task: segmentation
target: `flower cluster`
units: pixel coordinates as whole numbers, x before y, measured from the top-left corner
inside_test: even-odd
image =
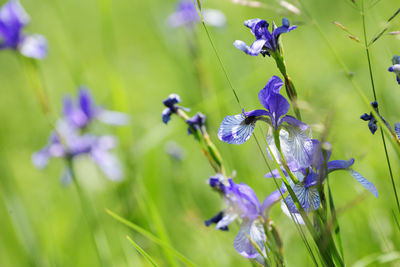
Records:
[[[90,157],[93,161],[108,178],[112,180],[120,180],[123,176],[122,168],[117,157],[109,151],[117,146],[117,141],[115,137],[111,136],[97,136],[89,131],[89,126],[96,120],[113,125],[123,125],[127,123],[129,119],[127,115],[119,112],[111,111],[105,109],[99,106],[95,105],[94,100],[87,88],[80,88],[77,101],[74,101],[70,96],[64,97],[63,118],[59,119],[54,130],[49,137],[48,144],[39,151],[33,154],[32,159],[35,166],[39,168],[43,168],[47,166],[50,158],[55,157],[71,160],[86,155]],[[71,176],[71,171],[68,167],[63,175],[63,180],[70,180]]]
[[[0,50],[5,49],[10,49],[17,50],[24,56],[37,59],[42,59],[46,57],[48,49],[46,38],[41,35],[35,34],[27,34],[23,33],[24,27],[28,24],[30,20],[29,16],[22,7],[18,0],[11,0],[2,6],[0,10]]]

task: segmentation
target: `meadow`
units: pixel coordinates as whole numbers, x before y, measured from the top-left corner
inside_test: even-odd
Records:
[[[394,0],[290,0],[295,10],[285,7],[281,1],[217,1],[201,0],[201,10],[214,9],[221,11],[227,19],[223,26],[216,27],[198,22],[189,27],[171,27],[167,19],[176,9],[176,1],[149,0],[145,1],[112,0],[20,0],[31,20],[23,32],[41,34],[47,38],[48,56],[41,60],[27,58],[14,49],[0,49],[0,266],[254,266],[258,264],[238,254],[232,245],[240,227],[239,220],[231,223],[228,231],[219,231],[212,226],[206,227],[204,222],[226,207],[224,200],[209,187],[208,179],[216,174],[192,134],[188,135],[188,125],[173,114],[167,125],[162,121],[163,101],[172,93],[178,94],[182,102],[178,104],[191,110],[186,112],[192,116],[199,111],[207,116],[206,123],[208,134],[224,160],[225,173],[237,183],[243,182],[252,187],[260,201],[277,189],[273,180],[263,176],[275,167],[265,148],[265,134],[256,127],[253,137],[240,146],[230,145],[218,138],[217,133],[225,116],[252,110],[262,108],[257,95],[274,74],[282,77],[272,57],[250,56],[235,48],[234,41],[239,39],[251,45],[255,38],[243,24],[248,19],[260,18],[280,26],[283,17],[298,28],[281,35],[281,48],[290,77],[296,86],[298,107],[303,121],[309,125],[313,136],[330,142],[332,149],[331,159],[356,159],[353,168],[376,186],[379,197],[374,197],[344,170],[329,174],[329,184],[339,223],[344,266],[400,266],[400,214],[393,188],[400,189],[399,145],[382,120],[378,119],[378,131],[373,135],[360,115],[372,112],[369,103],[374,101],[371,73],[381,116],[392,128],[400,119],[400,87],[394,74],[388,71],[394,55],[400,55],[400,28],[399,3]],[[119,158],[124,178],[117,181],[107,178],[90,157],[52,158],[44,169],[38,169],[32,162],[32,155],[44,147],[59,118],[63,116],[63,99],[67,94],[76,99],[80,86],[89,88],[96,104],[108,110],[123,112],[129,116],[129,122],[115,127],[97,121],[90,129],[94,134],[115,136],[119,144],[111,151]],[[318,250],[305,226],[297,226],[276,204],[270,209],[269,216],[279,228],[282,244],[283,266],[323,266],[327,263],[317,256]],[[65,181],[62,176],[69,164],[73,164],[72,181]],[[392,182],[382,141],[384,135],[393,178]],[[299,227],[304,232],[312,253],[308,249],[299,233]],[[379,36],[368,48],[368,59],[364,41],[366,34],[367,43]],[[280,93],[290,99],[283,88]],[[291,107],[289,114],[296,115]]]

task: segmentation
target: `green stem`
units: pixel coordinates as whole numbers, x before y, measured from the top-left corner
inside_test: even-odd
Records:
[[[367,43],[367,37],[366,26],[365,17],[364,0],[362,0],[361,5],[361,13],[363,29],[364,41],[366,55],[368,63],[369,72],[374,100],[377,101],[377,96],[376,94],[374,78],[372,69],[372,65],[370,55],[369,46]],[[387,149],[385,137],[382,128],[385,126],[381,126],[380,132],[385,154],[386,161],[390,176],[391,180],[392,187],[394,192],[397,208],[399,213],[400,213],[400,204],[396,187],[392,171],[389,155]],[[379,116],[379,110],[377,106],[377,112]],[[386,125],[389,129],[391,127],[387,125]]]
[[[105,257],[109,254],[103,250],[98,241],[96,237],[96,230],[98,227],[97,223],[97,219],[91,207],[89,202],[84,193],[77,179],[75,171],[74,172],[73,162],[70,157],[67,161],[67,165],[73,182],[78,195],[84,217],[87,223],[90,233],[91,240],[95,249],[98,258],[101,265],[105,267],[109,265],[110,261]]]
[[[277,66],[284,78],[286,92],[292,104],[293,109],[297,119],[301,120],[301,116],[300,111],[298,107],[297,100],[297,93],[294,84],[289,76],[287,72],[286,65],[284,58],[280,53],[279,51],[276,52],[271,54],[272,56],[275,60]]]

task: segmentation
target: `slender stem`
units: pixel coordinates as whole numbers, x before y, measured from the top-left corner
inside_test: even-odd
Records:
[[[98,258],[101,265],[105,267],[108,266],[107,261],[105,258],[105,253],[102,253],[100,246],[96,238],[96,233],[95,231],[97,227],[96,218],[90,206],[90,204],[83,191],[77,179],[76,174],[74,170],[73,163],[70,157],[67,161],[67,166],[78,195],[78,197],[80,202],[84,217],[86,221],[90,232],[91,240],[95,249]]]
[[[377,101],[374,78],[373,74],[371,61],[369,47],[367,43],[367,37],[366,26],[365,17],[364,0],[362,0],[361,5],[361,13],[363,29],[364,39],[365,50],[367,58],[368,64],[369,72],[374,100]],[[389,172],[394,193],[396,201],[397,208],[400,214],[400,205],[397,191],[394,179],[390,162],[389,154],[388,153],[384,134],[382,129],[383,125],[380,129],[380,132],[384,149],[387,165]],[[379,110],[377,106],[377,112],[379,115]]]

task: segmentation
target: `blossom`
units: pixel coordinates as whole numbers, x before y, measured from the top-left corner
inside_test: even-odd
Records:
[[[378,197],[378,193],[376,188],[373,183],[370,182],[357,172],[350,168],[354,163],[354,159],[347,160],[336,160],[328,161],[331,155],[331,151],[326,151],[326,158],[325,158],[321,147],[321,143],[317,140],[313,139],[313,152],[312,154],[313,158],[310,166],[291,170],[299,181],[296,185],[290,178],[284,170],[282,170],[284,174],[288,179],[290,185],[303,208],[307,213],[318,209],[320,205],[320,198],[318,190],[318,185],[323,183],[329,173],[339,170],[346,170],[366,189],[371,192],[374,196]],[[297,214],[299,213],[290,194],[285,199],[288,211]],[[265,177],[280,177],[278,169],[266,174]]]
[[[124,125],[128,123],[129,117],[125,114],[120,112],[112,111],[107,110],[99,106],[95,105],[94,100],[88,88],[82,87],[79,89],[78,98],[76,102],[69,96],[64,97],[63,113],[64,117],[67,122],[74,127],[82,129],[87,127],[93,120],[98,120],[104,123],[114,125]]]
[[[27,34],[23,33],[23,28],[30,22],[30,18],[18,0],[11,0],[3,5],[0,10],[0,50],[5,49],[10,49],[17,50],[24,56],[37,59],[44,59],[47,55],[48,47],[47,42],[44,36],[36,34]]]
[[[33,164],[38,168],[45,168],[51,158],[62,158],[70,160],[86,155],[90,157],[91,159],[110,180],[120,180],[123,175],[122,167],[117,157],[110,153],[110,150],[116,147],[117,143],[116,139],[111,136],[103,136],[99,137],[92,134],[81,134],[66,121],[61,120],[57,123],[55,131],[52,132],[46,146],[32,155]],[[63,178],[71,178],[68,174],[71,171],[67,169],[67,174]]]
[[[393,55],[392,61],[393,65],[387,70],[390,72],[394,72],[396,75],[397,82],[400,84],[400,56],[396,55],[394,57]]]
[[[369,121],[368,126],[372,134],[374,134],[378,128],[376,119],[375,118],[372,113],[369,114],[365,113],[359,118],[365,121]],[[375,101],[371,103],[372,106],[375,110],[377,113],[378,103]]]
[[[208,226],[214,223],[216,224],[216,229],[224,230],[228,230],[228,224],[241,217],[242,221],[239,232],[236,237],[234,242],[234,246],[238,253],[247,258],[257,258],[261,256],[251,242],[253,242],[263,251],[265,251],[264,242],[265,244],[265,234],[263,224],[264,220],[268,217],[268,213],[273,204],[277,203],[281,197],[279,190],[276,190],[265,199],[262,204],[259,201],[252,188],[243,183],[237,184],[236,185],[230,177],[226,185],[221,174],[215,177],[211,177],[209,181],[210,186],[222,192],[227,206],[225,210],[220,212],[214,217],[204,223]]]
[[[193,1],[187,1],[179,1],[177,5],[176,11],[169,16],[167,20],[168,24],[174,28],[178,27],[185,26],[192,29],[195,25],[201,21],[197,10],[195,5]],[[202,11],[202,15],[205,23],[211,26],[219,27],[224,26],[226,22],[226,18],[224,14],[218,10],[212,9],[206,9]]]
[[[282,20],[282,26],[273,29],[272,33],[268,30],[269,25],[267,21],[258,18],[245,21],[244,25],[249,28],[256,38],[250,47],[244,42],[240,40],[236,40],[233,45],[247,54],[252,56],[256,56],[261,53],[264,57],[266,55],[270,56],[272,52],[273,53],[280,51],[279,42],[279,38],[282,33],[286,33],[291,31],[297,28],[297,26],[290,26],[288,19],[284,18]]]
[[[218,134],[219,139],[230,144],[242,144],[248,140],[254,132],[256,121],[263,121],[271,125],[271,131],[279,131],[280,139],[280,144],[282,152],[287,162],[294,160],[301,166],[309,164],[309,152],[312,148],[312,142],[305,132],[309,128],[306,124],[287,114],[290,107],[288,100],[283,96],[279,92],[283,84],[282,80],[278,76],[273,76],[262,90],[258,94],[259,100],[265,109],[259,109],[231,116],[226,116],[222,122],[219,129]],[[270,131],[267,136],[267,141],[275,157],[279,161],[279,153],[274,142],[273,132]]]
[[[175,94],[170,94],[167,99],[163,100],[163,104],[167,107],[162,111],[162,121],[166,124],[168,123],[172,114],[177,112],[178,109],[182,107],[176,106],[176,104],[181,102],[179,95]]]
[[[193,128],[197,130],[204,126],[206,120],[206,116],[200,112],[199,112],[191,118],[185,121],[189,125],[188,129],[188,133],[191,134],[192,134],[192,128]]]

